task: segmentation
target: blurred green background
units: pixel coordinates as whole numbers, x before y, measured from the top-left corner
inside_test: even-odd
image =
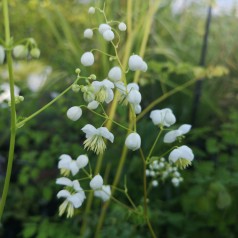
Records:
[[[159,237],[178,238],[202,237],[233,238],[238,237],[238,202],[238,109],[238,66],[238,43],[237,12],[236,8],[222,14],[215,11],[217,6],[214,1],[212,11],[216,13],[212,15],[208,39],[208,47],[206,51],[206,67],[199,66],[208,8],[207,1],[196,1],[178,11],[174,1],[163,0],[153,21],[152,28],[144,58],[150,68],[139,80],[143,97],[142,107],[145,108],[151,101],[184,83],[194,78],[202,78],[201,99],[195,106],[194,102],[196,88],[195,84],[171,96],[158,105],[157,108],[169,107],[173,110],[179,124],[193,122],[193,129],[186,139],[186,143],[193,148],[195,159],[193,166],[183,172],[184,182],[176,189],[167,181],[153,189],[150,195],[150,213],[151,221]],[[55,185],[55,180],[59,174],[57,167],[58,156],[66,152],[74,158],[83,153],[82,146],[83,135],[80,130],[86,123],[90,123],[94,120],[88,112],[76,124],[66,119],[66,112],[69,107],[82,103],[81,94],[70,93],[28,124],[19,130],[17,138],[16,153],[9,195],[0,234],[4,238],[19,237],[28,238],[79,237],[81,223],[83,218],[80,214],[72,219],[59,218],[57,213],[60,202],[55,198],[59,188]],[[17,61],[14,66],[16,83],[26,100],[18,106],[19,115],[23,117],[30,114],[48,102],[55,95],[72,83],[75,78],[75,68],[80,67],[80,58],[83,52],[95,48],[110,51],[110,46],[99,37],[93,40],[83,39],[83,30],[99,23],[103,18],[88,16],[87,10],[94,2],[51,0],[20,0],[16,1],[10,0],[10,8],[12,36],[16,42],[27,37],[33,37],[41,50],[40,60],[24,61]],[[129,216],[127,211],[112,202],[101,233],[102,238],[113,237],[151,237],[140,218]],[[9,110],[1,102],[0,125],[0,188],[2,188],[6,169],[9,138]],[[127,159],[124,173],[127,174],[129,192],[136,201],[142,196],[142,188],[138,187],[138,181],[142,181],[137,171],[141,169],[140,158],[132,152]],[[107,13],[110,19],[126,21],[127,0],[106,1]],[[144,140],[143,149],[148,149],[155,136],[154,128],[147,115],[139,122],[138,129]],[[120,147],[114,147],[108,151],[103,170],[111,169],[108,180],[113,177],[118,161],[112,157],[120,151]],[[92,69],[86,70],[82,67],[82,74],[87,75],[94,73],[100,78],[104,78],[110,67],[104,58]],[[97,201],[88,217],[88,227],[86,237],[93,237],[93,233],[100,211]],[[145,11],[147,3],[141,0],[134,1],[133,12],[133,22],[139,21]],[[131,52],[138,53],[144,32],[140,32],[135,38]],[[0,85],[6,81],[6,64],[0,67]],[[31,87],[30,76],[43,83],[41,87]],[[1,19],[0,37],[5,38]],[[126,41],[126,37],[121,40],[122,51]],[[102,6],[104,1],[96,1],[97,6]],[[96,162],[96,158],[92,158],[92,165]],[[124,137],[118,143],[123,145]],[[119,129],[115,134],[122,135]],[[157,147],[158,153],[162,147]],[[0,8],[2,16],[2,2]]]

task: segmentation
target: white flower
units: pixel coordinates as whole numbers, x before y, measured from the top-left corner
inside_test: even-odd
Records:
[[[128,102],[134,105],[136,105],[140,103],[142,98],[140,92],[134,89],[133,89],[129,91],[127,97]]]
[[[135,133],[130,133],[127,137],[125,143],[125,144],[127,148],[132,150],[134,151],[140,148],[141,146],[141,138],[139,134],[134,132]]]
[[[103,38],[107,41],[112,41],[113,40],[115,36],[112,30],[107,30],[103,32]]]
[[[84,37],[90,39],[93,37],[93,30],[88,28],[88,30],[87,28],[84,32]]]
[[[89,66],[93,65],[94,61],[94,55],[90,52],[85,52],[81,57],[81,63],[85,66]]]
[[[91,101],[87,106],[87,108],[93,110],[97,109],[98,105],[99,107],[99,102],[98,102],[94,100],[95,101]]]
[[[100,24],[99,26],[99,30],[100,34],[104,35],[103,34],[104,32],[108,30],[112,30],[111,29],[110,25],[106,24],[102,23],[104,24]]]
[[[144,71],[144,73],[147,69],[147,65],[139,55],[133,55],[129,57],[129,63],[128,61],[129,69],[133,71],[140,70]]]
[[[66,154],[62,154],[59,158],[60,161],[58,163],[58,167],[61,171],[61,175],[62,174],[66,176],[68,176],[71,171],[72,175],[74,175],[78,173],[79,169],[79,168],[75,160],[73,160],[70,156]]]
[[[95,96],[97,101],[103,103],[105,101],[106,103],[110,103],[113,100],[114,94],[112,89],[114,88],[114,84],[110,81],[107,79],[102,80],[104,81],[93,81],[92,84],[93,88],[94,86],[94,90]]]
[[[9,101],[11,100],[10,91],[10,87],[9,83],[2,83],[4,84],[0,85],[0,103],[1,103],[5,101]],[[18,96],[19,96],[20,91],[19,87],[15,86],[14,87],[14,93],[15,97]]]
[[[170,161],[176,164],[179,168],[183,169],[187,167],[189,164],[190,166],[193,159],[194,159],[194,155],[191,149],[187,146],[183,145],[175,149],[170,153],[169,157],[169,161]]]
[[[82,155],[78,156],[78,158],[76,159],[76,163],[77,163],[79,169],[86,167],[88,163],[89,162],[88,157],[87,155]]]
[[[175,141],[176,141],[177,138],[180,137],[185,134],[189,132],[191,128],[191,125],[187,124],[185,124],[181,126],[176,130],[173,130],[165,134],[163,141],[166,143],[171,143]]]
[[[72,187],[73,186],[73,182],[68,178],[66,177],[62,177],[57,179],[56,180],[56,184],[67,186]]]
[[[122,23],[119,23],[118,28],[120,31],[126,31],[127,27],[125,23],[124,22],[120,22]]]
[[[180,183],[180,180],[177,178],[172,178],[172,181],[171,179],[172,184],[176,187],[178,187]]]
[[[114,82],[117,82],[121,80],[122,76],[122,72],[120,67],[116,66],[111,69],[110,70],[108,74],[108,78]]]
[[[3,64],[5,57],[5,52],[4,47],[0,45],[0,65]]]
[[[67,110],[67,116],[69,119],[73,121],[77,121],[82,115],[82,109],[78,106],[74,106],[72,107]]]
[[[90,186],[93,190],[97,190],[102,188],[103,184],[103,177],[102,179],[101,175],[97,174],[99,175],[94,176],[93,178],[90,182]]]
[[[101,189],[94,191],[94,196],[97,197],[101,198],[103,201],[104,202],[109,200],[111,195],[111,190],[109,185],[103,185]]]
[[[137,104],[133,105],[133,107],[136,115],[137,114],[141,113],[142,108],[141,108],[140,104]]]
[[[106,127],[101,127],[97,129],[93,126],[89,124],[88,124],[82,128],[82,130],[86,135],[86,139],[84,142],[84,148],[89,149],[93,151],[97,154],[102,154],[106,148],[106,145],[104,141],[104,138],[110,140],[113,144],[114,138],[114,137],[112,133],[110,133]]]
[[[94,7],[90,7],[88,10],[89,15],[90,14],[94,14],[95,12],[95,8]]]
[[[168,127],[172,125],[176,122],[176,119],[171,109],[167,108],[160,110],[155,110],[151,111],[150,116],[154,125],[164,126]]]
[[[152,186],[155,187],[159,186],[158,185],[158,181],[157,180],[153,180],[152,182]]]
[[[70,182],[72,182],[72,187],[74,188],[75,192],[71,193],[67,190],[66,189],[62,190],[60,190],[57,194],[57,198],[65,198],[65,201],[60,205],[59,210],[59,216],[61,216],[67,209],[67,218],[70,217],[72,217],[74,214],[74,210],[75,208],[79,208],[82,204],[86,197],[84,192],[80,186],[79,182],[76,180]],[[58,181],[62,182],[63,180],[58,179]],[[63,185],[65,184],[59,183],[57,183]]]
[[[28,50],[26,46],[24,45],[18,45],[14,47],[12,53],[13,51],[13,56],[18,59],[22,59],[27,57],[28,53]]]

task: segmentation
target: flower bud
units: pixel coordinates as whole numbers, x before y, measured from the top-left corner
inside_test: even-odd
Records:
[[[103,38],[107,41],[112,41],[114,39],[114,35],[113,31],[109,30],[106,30],[103,34]]]
[[[73,121],[77,121],[82,115],[82,109],[78,106],[74,106],[70,108],[69,108],[67,112],[67,117],[71,120]]]
[[[32,50],[31,48],[30,55],[34,58],[39,58],[40,56],[40,50],[37,48],[33,48]]]
[[[114,67],[110,70],[108,74],[108,78],[114,82],[120,81],[120,80],[122,76],[122,72],[120,67],[116,66]]]
[[[138,91],[133,89],[128,93],[127,99],[129,103],[134,104],[136,105],[140,103],[142,98],[141,95],[142,94]]]
[[[103,180],[101,176],[99,174],[95,176],[94,177],[90,182],[90,186],[93,190],[97,190],[102,188],[103,184]]]
[[[100,24],[99,26],[99,30],[100,34],[104,35],[103,34],[104,32],[108,30],[112,30],[111,29],[110,25],[106,24],[102,23],[104,24]]]
[[[90,7],[88,10],[89,15],[90,14],[94,14],[95,12],[95,8],[94,7]]]
[[[87,108],[93,110],[97,109],[98,105],[99,107],[99,102],[98,102],[94,100],[92,101],[88,104]]]
[[[139,134],[137,133],[132,133],[128,135],[126,139],[125,144],[127,148],[132,150],[134,151],[140,148],[141,146],[141,138]]]
[[[5,51],[3,47],[3,46],[0,45],[0,65],[3,64],[5,57]]]
[[[81,70],[78,68],[76,68],[75,72],[76,74],[80,74]]]
[[[82,55],[81,59],[81,63],[85,66],[89,66],[93,65],[94,61],[94,55],[90,52],[86,52]]]
[[[72,87],[72,91],[76,93],[80,91],[80,86],[77,84],[73,84]]]
[[[125,23],[124,22],[120,22],[122,23],[119,23],[118,28],[120,31],[126,31],[127,27]]]
[[[18,59],[22,59],[27,57],[28,53],[28,50],[26,46],[22,45],[18,45],[14,47],[13,50],[13,56]]]
[[[92,39],[91,38],[93,37],[93,33],[92,29],[86,29],[84,32],[84,38]]]
[[[89,77],[90,79],[95,80],[97,79],[95,78],[97,78],[95,74],[91,74]]]

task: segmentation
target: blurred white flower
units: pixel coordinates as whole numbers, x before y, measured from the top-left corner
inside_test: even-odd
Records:
[[[72,157],[66,154],[62,154],[59,158],[58,167],[59,168],[62,175],[68,176],[70,173],[71,171],[72,175],[76,175],[78,173],[79,169],[79,168],[76,161],[71,158]]]
[[[3,103],[5,101],[9,102],[11,100],[10,91],[10,87],[9,83],[4,83],[0,85],[0,103]],[[19,87],[15,86],[14,87],[14,93],[15,97],[18,96],[19,96],[20,91]]]
[[[134,151],[140,148],[141,146],[141,138],[139,134],[134,132],[132,133],[130,133],[127,137],[125,141],[125,144],[127,148],[132,150]]]
[[[143,59],[138,55],[133,55],[129,57],[129,61],[128,63],[129,69],[133,71],[140,70],[145,72],[147,69],[147,65],[145,61],[143,61]]]
[[[97,154],[102,154],[106,148],[106,143],[105,145],[104,139],[108,139],[109,140],[113,143],[114,139],[114,137],[112,133],[108,131],[109,130],[105,127],[101,127],[97,129],[93,126],[89,124],[88,124],[82,128],[82,130],[86,135],[86,139],[84,142],[84,148],[89,149],[93,151]]]
[[[176,141],[177,138],[180,137],[185,134],[189,132],[191,128],[191,125],[187,124],[185,124],[181,126],[176,130],[173,130],[165,134],[163,141],[166,143],[171,143],[175,141]]]
[[[121,31],[126,31],[127,27],[125,23],[124,22],[120,22],[118,26],[118,29]]]
[[[86,167],[89,161],[88,156],[86,155],[81,155],[77,157],[76,162],[79,169]]]
[[[114,84],[110,81],[107,79],[102,80],[104,81],[93,81],[92,83],[92,87],[93,85],[95,97],[97,101],[103,103],[105,101],[106,103],[110,103],[113,99],[114,95],[114,93],[112,89],[114,88]]]
[[[150,116],[154,125],[164,126],[168,127],[172,125],[176,122],[176,119],[171,109],[167,108],[160,110],[155,110],[151,111]]]
[[[82,115],[82,109],[78,106],[74,106],[72,107],[67,110],[67,116],[69,119],[73,121],[77,121]]]
[[[192,151],[188,146],[184,145],[175,149],[170,153],[169,158],[168,158],[170,162],[175,163],[179,168],[183,169],[190,165],[194,158],[194,155]]]
[[[111,81],[116,82],[120,81],[122,77],[122,72],[120,67],[116,66],[112,68],[111,68],[108,74],[108,77]]]
[[[91,101],[87,106],[88,109],[94,110],[98,108],[99,104],[99,102],[94,100],[95,101]]]
[[[90,52],[85,52],[81,57],[81,63],[85,66],[89,66],[93,65],[94,61],[94,55]]]
[[[103,202],[105,202],[109,200],[111,195],[111,190],[109,185],[102,185],[101,189],[97,190],[94,191],[94,196],[97,197],[101,198]]]
[[[101,35],[102,33],[102,36],[104,32],[108,30],[112,30],[111,29],[110,25],[104,23],[99,25],[99,31]]]
[[[102,188],[103,184],[103,177],[102,179],[101,175],[97,174],[99,175],[94,176],[90,182],[90,186],[93,190],[97,190]]]
[[[17,59],[21,59],[26,58],[28,54],[28,50],[26,46],[24,45],[18,45],[14,47],[12,52],[13,56]]]
[[[90,14],[94,14],[95,12],[95,8],[94,7],[90,7],[88,10],[89,15]]]
[[[90,39],[93,37],[93,30],[88,28],[88,30],[87,28],[84,32],[84,37]]]
[[[111,30],[107,30],[103,32],[103,38],[107,41],[112,41],[113,40],[115,36],[113,31]]]

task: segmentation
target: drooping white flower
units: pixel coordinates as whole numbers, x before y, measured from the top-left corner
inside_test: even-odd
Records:
[[[5,57],[5,52],[4,47],[0,45],[0,65],[3,64]]]
[[[167,108],[160,110],[155,110],[151,111],[150,116],[154,125],[164,126],[168,127],[172,125],[176,122],[176,119],[171,109]]]
[[[88,30],[87,28],[84,32],[84,37],[90,39],[93,37],[93,30],[88,28]]]
[[[114,95],[114,93],[112,89],[114,88],[114,84],[110,81],[107,79],[102,80],[104,81],[94,81],[93,80],[92,85],[94,89],[95,97],[97,101],[103,103],[105,101],[106,103],[110,103],[113,99]]]
[[[90,14],[94,14],[95,12],[95,8],[94,7],[90,7],[88,10],[89,15]]]
[[[139,134],[134,132],[132,133],[130,133],[127,137],[125,141],[125,144],[127,148],[132,150],[134,151],[140,148],[141,146],[141,138]]]
[[[145,61],[143,61],[143,59],[138,55],[133,55],[129,57],[129,61],[128,63],[129,69],[133,71],[140,70],[144,71],[144,73],[147,69],[147,65]]]
[[[102,185],[101,189],[97,190],[94,191],[94,196],[97,197],[101,198],[103,202],[105,202],[109,200],[111,196],[111,189],[109,185]]]
[[[114,137],[112,133],[108,131],[109,130],[105,127],[101,127],[96,129],[95,127],[89,124],[88,124],[82,128],[82,130],[86,135],[86,139],[84,142],[84,148],[89,149],[93,151],[97,154],[102,154],[106,148],[106,143],[105,145],[104,139],[107,139],[113,143],[114,139]]]
[[[87,106],[88,109],[94,110],[98,108],[99,104],[99,102],[94,100],[95,101],[91,101]]]
[[[163,141],[166,143],[171,143],[175,141],[176,141],[177,138],[180,137],[185,134],[189,132],[191,128],[191,125],[187,124],[185,124],[181,126],[176,130],[173,130],[165,134]]]
[[[8,103],[11,99],[10,92],[10,87],[9,83],[4,83],[0,85],[0,103],[5,102],[3,101],[8,101]],[[14,86],[14,94],[15,98],[17,96],[19,96],[20,90],[20,88],[16,86]]]
[[[190,166],[193,159],[194,159],[194,155],[192,151],[188,146],[184,145],[175,149],[170,153],[169,157],[169,161],[176,164],[179,168],[183,169],[187,167],[189,164]]]
[[[94,176],[90,182],[90,186],[93,190],[97,190],[102,188],[103,184],[103,177],[102,179],[101,175],[97,174],[99,175]]]
[[[121,31],[126,31],[127,27],[125,23],[124,22],[120,22],[118,26],[118,29]]]
[[[69,119],[73,121],[77,121],[82,115],[82,109],[78,106],[74,106],[72,107],[67,110],[67,116]]]
[[[79,170],[79,168],[75,160],[72,159],[71,156],[70,156],[66,154],[62,154],[59,158],[58,167],[60,170],[62,175],[68,176],[70,173],[71,171],[72,175],[73,175],[77,174]]]
[[[101,35],[102,33],[102,36],[104,32],[108,30],[111,30],[111,26],[107,24],[104,23],[99,25],[99,31]]]
[[[120,81],[122,77],[122,71],[120,67],[116,66],[112,68],[111,68],[108,74],[108,77],[111,81],[116,82]]]
[[[94,55],[90,52],[85,52],[81,57],[81,63],[85,66],[89,66],[93,65],[94,61]]]
[[[103,32],[103,38],[107,41],[112,41],[113,40],[115,36],[113,31],[111,30],[107,30]]]
[[[74,210],[75,208],[79,208],[82,204],[86,197],[84,192],[79,183],[77,180],[73,180],[75,181],[70,181],[72,182],[72,186],[71,186],[74,190],[74,192],[70,193],[69,191],[65,189],[61,190],[57,193],[57,198],[65,198],[65,201],[60,205],[59,210],[59,216],[61,216],[67,209],[67,218],[70,217],[72,217],[74,214]],[[64,180],[57,180],[61,182]],[[60,185],[66,185],[64,184],[60,183],[62,184]],[[58,184],[60,184],[59,182]],[[66,186],[68,186],[67,184]]]
[[[76,162],[78,166],[79,169],[86,167],[88,163],[89,162],[88,157],[87,155],[81,155],[77,157]]]

